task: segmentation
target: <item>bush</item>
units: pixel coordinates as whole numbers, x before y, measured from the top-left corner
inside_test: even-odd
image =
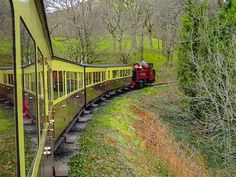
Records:
[[[205,2],[201,2],[189,0],[186,4],[185,16],[183,19],[183,23],[181,33],[181,40],[178,54],[179,58],[178,71],[179,85],[184,97],[184,103],[198,122],[202,130],[207,137],[212,139],[214,143],[211,146],[226,163],[233,161],[235,153],[236,126],[235,127],[236,117],[236,82],[235,84],[236,52],[235,50],[236,46],[236,1],[234,0],[227,3],[225,5],[216,15],[211,15],[209,5]]]

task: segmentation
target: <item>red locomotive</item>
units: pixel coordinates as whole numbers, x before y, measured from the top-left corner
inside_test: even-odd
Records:
[[[135,63],[133,66],[134,70],[133,68],[132,86],[136,87],[137,88],[141,88],[148,84],[149,83],[154,83],[156,78],[156,74],[155,70],[153,66],[153,63],[139,62],[141,63]]]

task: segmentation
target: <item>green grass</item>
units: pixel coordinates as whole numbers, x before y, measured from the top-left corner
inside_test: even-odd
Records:
[[[3,105],[0,105],[0,155],[0,176],[7,176],[12,177],[16,176],[16,157],[15,130],[15,126],[14,113],[13,109],[9,108],[4,108]]]
[[[204,165],[210,176],[215,177],[231,177],[236,176],[236,162],[225,163],[213,150],[214,141],[200,134],[194,128],[194,121],[183,113],[180,104],[179,92],[177,86],[161,87],[155,86],[145,88],[135,92],[129,93],[121,98],[117,98],[113,100],[106,106],[99,110],[87,127],[86,131],[82,136],[79,143],[77,154],[71,158],[69,163],[70,169],[70,176],[157,176],[175,176],[158,158],[150,149],[146,147],[144,143],[134,130],[133,125],[138,122],[137,118],[130,109],[130,105],[136,105],[149,112],[154,113],[161,122],[168,127],[169,132],[180,145],[181,149],[185,154],[190,156],[193,161],[200,165]]]
[[[117,53],[113,53],[113,42],[111,37],[109,36],[101,36],[97,39],[97,43],[95,45],[95,52],[98,57],[98,63],[103,63],[107,64],[112,63],[121,63],[121,62],[118,58],[118,42],[117,45]],[[144,40],[144,55],[145,61],[150,62],[152,62],[158,65],[158,64],[162,64],[166,61],[164,61],[164,57],[158,57],[158,53],[157,50],[158,48],[157,43],[157,39],[153,37],[153,48],[150,47],[149,40],[150,39],[146,38]],[[59,56],[69,57],[68,54],[67,50],[68,50],[65,40],[62,38],[54,38],[52,41],[53,46],[54,50],[54,53]],[[131,63],[133,63],[141,60],[140,54],[136,52],[131,58]],[[127,40],[126,44],[124,44],[124,46],[128,52],[131,48],[131,40]],[[71,39],[69,43],[73,43],[72,48],[72,50],[76,48],[77,43],[75,39]]]
[[[169,130],[176,140],[182,144],[182,148],[191,155],[191,154],[195,154],[196,156],[200,156],[203,160],[208,171],[210,176],[219,177],[231,177],[236,176],[236,162],[234,161],[225,163],[215,150],[217,150],[217,142],[210,138],[198,132],[196,123],[192,118],[187,116],[182,110],[180,106],[181,102],[180,95],[177,86],[171,88],[167,87],[162,87],[157,94],[155,88],[146,88],[140,91],[140,102],[139,106],[146,110],[153,112],[158,115],[161,120],[169,127]]]
[[[175,68],[174,64],[176,60],[176,55],[174,58],[174,62],[172,66],[167,66],[165,65],[166,61],[165,57],[162,55],[159,56],[158,53],[157,39],[153,37],[153,48],[150,48],[149,42],[149,38],[145,38],[144,43],[145,48],[144,53],[144,57],[146,62],[154,63],[154,66],[157,72],[156,71],[158,78],[158,82],[174,82],[176,79],[176,75]],[[97,46],[95,51],[98,56],[98,64],[107,63],[105,64],[114,63],[121,63],[117,58],[117,52],[115,55],[113,52],[113,44],[112,39],[109,35],[104,37],[99,37],[98,41],[96,45]],[[64,42],[62,38],[54,38],[52,41],[54,48],[54,53],[59,56],[65,56],[65,53],[68,53],[66,48],[65,47]],[[130,63],[134,63],[140,61],[141,59],[141,54],[138,52],[131,56],[131,60]],[[127,50],[129,50],[131,46],[131,44],[127,44]],[[77,42],[73,39],[71,39],[73,43]],[[128,43],[130,43],[129,40]]]
[[[154,153],[147,148],[144,143],[137,134],[133,127],[134,123],[138,121],[136,116],[130,111],[130,105],[134,104],[134,98],[137,102],[137,94],[131,94],[122,98],[118,98],[114,100],[106,106],[99,110],[92,121],[89,124],[81,138],[78,147],[78,151],[76,155],[70,159],[69,166],[70,167],[69,174],[71,176],[111,176],[164,176],[173,176],[173,173],[167,170],[165,166]]]
[[[12,43],[10,41],[6,40],[2,40],[1,42],[0,40],[0,60],[1,66],[11,66],[13,62],[12,57],[12,45],[11,47]]]
[[[16,133],[15,126],[14,111],[12,107],[4,107],[6,106],[0,104],[0,155],[0,177],[6,176],[9,177],[13,177],[17,176],[17,172],[16,170],[17,166],[16,143]],[[35,154],[35,148],[37,147],[32,146],[33,142],[30,138],[30,136],[25,134],[25,138],[26,166],[27,170],[26,171],[28,172],[32,164]]]
[[[10,41],[6,40],[1,40],[0,45],[0,53],[3,54],[7,54],[7,55],[11,54],[12,48],[12,43]]]

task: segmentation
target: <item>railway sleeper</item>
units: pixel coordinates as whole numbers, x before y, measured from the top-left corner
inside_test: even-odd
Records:
[[[83,132],[85,129],[87,125],[87,122],[82,122],[84,123],[80,122],[78,124],[77,122],[74,126],[73,130],[77,132]]]
[[[115,95],[117,93],[114,91],[109,92],[110,95]]]
[[[92,106],[93,108],[98,107],[98,104],[93,103]]]
[[[101,100],[104,101],[107,99],[104,97],[102,97]]]
[[[65,137],[65,143],[70,144],[72,144],[76,142],[77,138],[75,135],[67,134]]]
[[[120,89],[116,91],[119,93],[122,93],[124,91]]]
[[[83,113],[86,114],[90,114],[92,112],[89,110],[84,110]]]
[[[54,175],[52,176],[57,177],[68,177],[68,167],[67,163],[56,162],[54,165],[53,172],[54,170]]]
[[[92,119],[93,115],[92,114],[90,115],[86,115],[88,116],[81,117],[78,119],[78,123],[84,123],[88,122]]]

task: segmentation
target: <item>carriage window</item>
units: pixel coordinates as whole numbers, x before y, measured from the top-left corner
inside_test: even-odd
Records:
[[[89,77],[88,79],[89,75],[89,73],[86,73],[85,77],[86,75],[85,79],[86,77],[86,85],[90,84],[89,83],[89,79],[88,81]]]
[[[52,74],[50,73],[52,73],[51,69],[47,66],[47,71],[48,69],[47,74],[47,83],[48,93],[47,91],[48,95],[48,99],[51,100],[52,100],[52,90],[49,88],[52,88],[51,84],[52,86],[51,80],[53,79],[51,78]]]
[[[11,85],[13,85],[13,81],[14,83],[13,78],[13,74],[8,74],[8,82],[9,80],[8,84]]]
[[[3,74],[4,78],[3,83],[7,84],[7,74]]]
[[[102,72],[102,81],[105,81],[106,80],[105,77],[106,72]]]
[[[98,74],[98,82],[101,82],[101,72],[96,73]]]
[[[59,97],[62,97],[64,94],[64,72],[62,71],[58,71],[58,85],[59,89],[58,87],[59,91]]]
[[[15,100],[14,99],[15,94],[14,87],[13,72],[14,64],[13,66],[14,60],[13,49],[12,26],[12,21],[11,6],[9,0],[5,0],[0,2],[0,148],[0,176],[17,176],[17,156],[16,152],[17,147],[16,142],[16,127],[14,109],[15,109],[14,104]]]
[[[113,70],[112,72],[113,78],[118,78],[119,77],[118,72],[120,71],[116,70]]]
[[[92,72],[89,72],[88,75],[88,80],[87,85],[91,85],[93,83],[92,76]]]
[[[67,94],[71,92],[71,76],[70,72],[67,72],[66,75],[67,83],[66,81],[67,87]]]
[[[24,131],[25,135],[24,139],[25,145],[25,164],[26,174],[30,174],[31,172],[33,161],[35,157],[37,152],[38,142],[38,130],[37,125],[38,119],[38,115],[37,92],[37,83],[36,79],[37,75],[36,68],[36,48],[35,43],[27,29],[24,24],[22,20],[20,25],[21,29],[21,54],[22,74],[23,96],[23,105],[24,127]],[[29,75],[29,89],[26,87],[28,83],[25,79],[26,76]]]
[[[77,73],[75,72],[71,72],[71,91],[73,91],[77,89]]]
[[[96,72],[93,72],[93,83],[96,83]]]
[[[84,78],[83,77],[83,73],[79,73],[79,88],[83,88],[83,82]]]
[[[55,101],[58,97],[58,75],[57,71],[53,71],[53,98]]]
[[[42,54],[40,50],[38,48],[38,76],[39,98],[39,110],[40,120],[41,134],[46,122],[45,118],[46,120],[45,105],[45,87],[44,70],[44,59]]]
[[[75,71],[74,74],[74,79],[73,83],[74,81],[74,86],[75,86],[74,90],[77,90],[78,88],[78,75]]]

